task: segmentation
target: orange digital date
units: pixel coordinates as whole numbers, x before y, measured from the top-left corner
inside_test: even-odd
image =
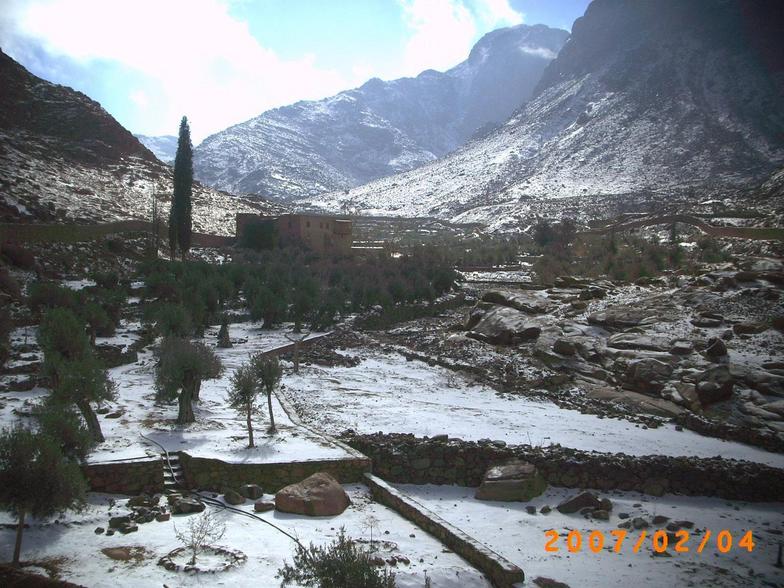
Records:
[[[557,553],[562,549],[558,542],[562,538],[566,550],[571,553],[576,553],[586,549],[591,552],[598,553],[604,549],[606,545],[615,553],[621,553],[623,549],[631,549],[633,553],[638,553],[649,539],[654,552],[663,553],[670,547],[677,553],[689,553],[695,545],[689,543],[692,538],[689,531],[681,529],[673,533],[668,533],[664,530],[659,530],[649,533],[643,529],[635,539],[625,529],[615,529],[606,533],[597,529],[585,534],[575,530],[570,530],[562,535],[556,530],[546,530],[544,550],[549,553]],[[752,530],[745,531],[736,542],[731,530],[722,530],[714,535],[710,530],[706,530],[702,536],[695,535],[694,540],[699,540],[694,551],[701,554],[711,543],[721,553],[725,554],[734,549],[745,549],[751,553],[755,547]]]

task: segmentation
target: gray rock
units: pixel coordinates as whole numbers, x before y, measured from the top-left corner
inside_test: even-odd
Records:
[[[601,509],[602,504],[596,495],[588,491],[586,491],[564,500],[555,507],[561,514],[571,514],[579,511],[584,508]]]
[[[245,502],[246,498],[238,492],[231,489],[226,489],[223,496],[224,501],[229,504],[234,505],[239,505]]]
[[[722,339],[713,337],[708,340],[705,350],[705,355],[710,359],[715,359],[724,358],[727,354],[727,348]]]
[[[201,501],[187,497],[183,497],[175,500],[172,505],[172,512],[175,514],[183,514],[198,513],[205,510],[205,505]]]
[[[252,500],[256,500],[262,497],[264,493],[262,488],[256,484],[245,484],[239,488],[239,493],[246,498]]]
[[[549,300],[532,293],[526,292],[512,292],[496,290],[492,290],[484,293],[481,300],[492,304],[510,307],[530,315],[543,314],[549,311],[552,306]]]
[[[494,344],[510,345],[516,343],[536,339],[541,332],[541,325],[532,321],[528,315],[516,309],[504,306],[496,306],[485,314],[467,335],[470,337]]]
[[[671,376],[673,371],[673,367],[667,363],[651,358],[645,358],[630,361],[627,366],[624,376],[624,381],[634,389],[640,392],[651,394],[659,394]]]
[[[480,500],[511,501],[528,501],[537,496],[541,495],[548,486],[534,465],[523,461],[514,460],[503,464],[489,468],[485,474],[482,483],[476,492],[475,497]]]

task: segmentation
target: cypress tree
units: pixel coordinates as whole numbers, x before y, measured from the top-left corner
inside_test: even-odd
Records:
[[[193,175],[192,152],[192,146],[187,118],[184,116],[181,121],[179,132],[178,145],[174,167],[173,195],[169,220],[169,240],[171,253],[173,258],[178,248],[183,258],[191,247],[192,217],[191,203]]]

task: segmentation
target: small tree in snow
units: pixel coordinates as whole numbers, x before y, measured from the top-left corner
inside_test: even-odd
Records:
[[[67,460],[60,451],[57,442],[45,435],[34,433],[21,427],[0,432],[0,507],[17,516],[17,531],[12,563],[19,565],[25,517],[31,515],[36,518],[45,518],[64,510],[79,507],[84,501],[86,484],[80,469],[76,463]]]
[[[260,391],[260,383],[254,371],[250,365],[244,364],[237,369],[231,376],[231,387],[229,391],[228,399],[230,406],[238,411],[241,415],[246,417],[250,448],[255,447],[253,433],[252,416],[256,399]]]
[[[222,348],[231,348],[232,346],[228,327],[228,323],[226,317],[222,317],[220,328],[218,335],[217,347]]]
[[[177,424],[188,424],[194,422],[193,402],[198,399],[202,380],[219,377],[223,370],[221,362],[214,352],[201,343],[193,343],[181,338],[169,337],[162,342],[159,352],[159,359],[156,368],[156,379],[155,383],[158,399],[167,400],[178,399],[179,406]]]
[[[177,538],[192,555],[188,565],[195,565],[197,557],[204,549],[210,547],[210,543],[215,543],[221,540],[225,533],[226,529],[226,524],[216,519],[213,514],[208,511],[198,516],[193,516],[188,519],[187,527],[184,531],[180,531],[174,526],[175,534]]]
[[[276,431],[272,406],[272,394],[274,390],[280,382],[282,375],[282,369],[277,356],[258,353],[251,358],[251,369],[256,379],[260,382],[263,387],[267,397],[270,422],[269,433],[275,433]]]
[[[57,308],[49,311],[44,316],[38,331],[38,340],[44,352],[43,372],[50,380],[53,399],[64,405],[75,405],[80,412],[94,441],[99,444],[105,440],[97,417],[91,403],[113,399],[116,387],[93,352],[83,325],[70,310]]]

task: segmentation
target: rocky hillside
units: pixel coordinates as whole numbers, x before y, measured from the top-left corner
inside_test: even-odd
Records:
[[[160,192],[164,211],[171,188],[172,172],[170,167],[162,163],[98,104],[83,94],[65,86],[56,85],[36,77],[4,53],[0,52],[0,164],[0,222],[98,222],[136,218],[150,219],[153,191]],[[249,201],[197,184],[194,188],[194,230],[204,232],[233,234],[235,212],[274,210],[274,205],[262,200]]]
[[[416,77],[385,81],[375,78],[360,87],[320,101],[305,101],[266,112],[255,118],[209,137],[195,150],[195,170],[197,178],[207,184],[237,193],[253,193],[284,199],[312,195],[357,185],[384,176],[411,169],[436,159],[457,148],[474,135],[483,134],[502,123],[531,95],[545,68],[566,41],[568,32],[540,25],[532,26],[520,25],[494,31],[484,36],[473,48],[467,60],[445,72],[427,70]]]
[[[149,136],[136,133],[135,137],[159,159],[165,163],[172,163],[176,155],[178,140],[176,136],[169,135],[159,136]]]
[[[454,220],[485,222],[497,227],[516,222],[548,199],[569,197],[580,207],[591,203],[590,197],[618,196],[621,201],[646,195],[668,196],[677,192],[710,194],[757,186],[784,162],[784,59],[781,43],[781,5],[770,1],[751,3],[692,0],[595,0],[575,24],[569,41],[546,70],[532,100],[492,135],[471,143],[446,158],[407,173],[382,179],[346,192],[309,200],[313,205],[336,209],[349,205],[365,211],[403,215],[431,215]]]

